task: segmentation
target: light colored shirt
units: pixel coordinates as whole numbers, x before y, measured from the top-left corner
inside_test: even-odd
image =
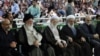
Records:
[[[20,19],[23,19],[24,17],[24,13],[22,12],[21,11],[18,15],[19,20]]]
[[[40,6],[38,6],[38,5],[34,7],[35,6],[31,5],[26,12],[26,13],[30,13],[34,18],[40,18]]]
[[[66,7],[66,14],[69,15],[74,15],[74,8],[72,4],[70,3],[68,3]]]
[[[19,5],[16,3],[14,3],[11,7],[11,12],[15,14],[17,14],[20,10]]]
[[[33,30],[26,29],[28,28],[24,25],[24,26],[26,33],[28,41],[29,46],[30,45],[34,45],[33,44],[37,39],[39,41],[39,45],[41,45],[42,36],[37,32],[36,31],[33,27]]]
[[[0,10],[0,16],[2,17],[4,13],[4,12],[1,8]]]

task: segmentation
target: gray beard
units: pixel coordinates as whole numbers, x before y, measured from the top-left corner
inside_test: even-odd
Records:
[[[68,24],[69,27],[73,28],[74,27],[74,23],[73,25]]]
[[[32,26],[28,26],[28,28],[31,32],[33,29],[33,27]]]
[[[33,31],[33,25],[29,26],[30,25],[26,25],[26,28],[31,31]]]

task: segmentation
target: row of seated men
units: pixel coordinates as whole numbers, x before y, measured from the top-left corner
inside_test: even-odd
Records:
[[[96,27],[94,28],[95,27],[91,24],[91,20],[92,20],[90,16],[86,16],[85,19],[85,23],[82,24],[77,27],[74,26],[75,22],[75,17],[76,16],[72,15],[67,16],[66,24],[61,30],[57,29],[57,25],[59,21],[58,17],[54,16],[51,18],[50,23],[44,30],[43,32],[38,31],[34,26],[33,22],[33,18],[32,15],[28,14],[25,14],[25,18],[24,16],[23,22],[26,23],[16,32],[12,30],[11,29],[11,21],[10,23],[9,19],[5,19],[1,22],[0,31],[0,56],[91,56],[93,55],[92,48],[94,48],[94,55],[96,56],[100,56],[100,37],[99,39],[100,31],[100,22],[96,23]],[[98,15],[96,17],[98,21],[100,19],[100,15]]]

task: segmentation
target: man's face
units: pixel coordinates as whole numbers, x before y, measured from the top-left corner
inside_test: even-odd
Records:
[[[32,26],[33,24],[33,19],[31,18],[24,23],[28,26]]]
[[[75,20],[71,18],[71,19],[68,20],[68,24],[73,25],[74,25],[75,21]]]
[[[33,30],[33,19],[31,18],[25,22],[26,28],[29,30]]]
[[[11,14],[10,12],[8,17],[11,22],[13,19],[13,17],[12,12]]]
[[[32,2],[33,6],[36,6],[37,2],[35,1]]]
[[[52,19],[51,22],[55,27],[57,25],[59,21],[56,19]]]
[[[91,17],[86,17],[85,22],[85,23],[89,25],[89,23],[90,25],[92,21]]]
[[[6,21],[2,23],[2,27],[5,31],[9,31],[11,28],[11,24],[9,20]]]

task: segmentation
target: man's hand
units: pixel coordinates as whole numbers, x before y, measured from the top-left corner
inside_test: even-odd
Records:
[[[70,37],[68,37],[68,40],[71,42],[73,42],[73,39]]]
[[[93,34],[94,38],[99,39],[99,34],[94,34],[94,36]]]
[[[34,46],[39,47],[40,43],[39,45],[39,41],[36,40],[33,45],[36,45]]]
[[[62,40],[61,42],[65,48],[66,46],[67,48],[67,44],[66,41]]]
[[[59,44],[58,42],[59,47],[64,48],[64,45],[63,44],[59,42]]]
[[[17,43],[14,41],[10,43],[10,47],[12,48],[16,48]]]
[[[83,37],[81,37],[81,41],[84,42],[86,42],[86,39]]]

